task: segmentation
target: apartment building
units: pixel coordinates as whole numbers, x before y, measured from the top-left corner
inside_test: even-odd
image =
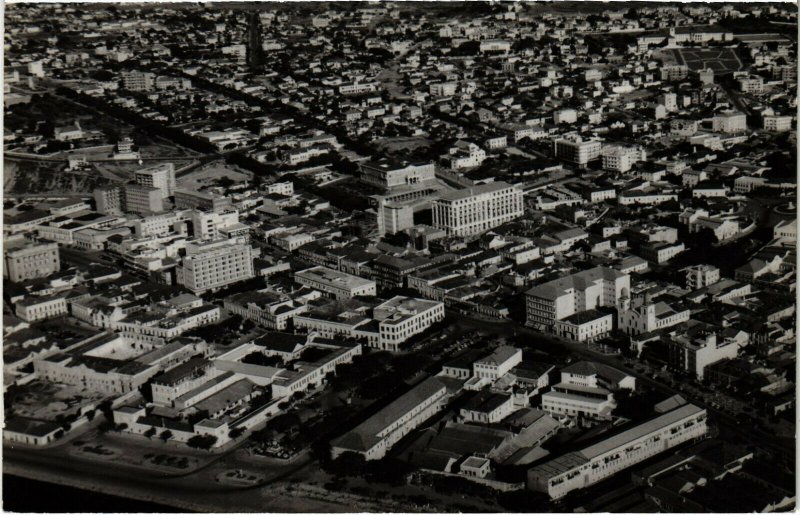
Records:
[[[163,196],[162,191],[156,187],[137,184],[126,184],[124,190],[124,204],[126,212],[142,214],[149,214],[164,212]]]
[[[764,130],[774,132],[786,132],[791,130],[792,124],[792,116],[763,116],[763,126]]]
[[[118,185],[106,185],[98,187],[94,191],[94,196],[96,211],[103,214],[116,215],[121,215],[125,212],[125,207],[124,203],[125,197],[122,186]]]
[[[158,165],[139,170],[134,173],[134,179],[137,184],[144,186],[156,188],[160,191],[162,198],[173,196],[176,182],[174,163],[164,163]]]
[[[448,236],[469,236],[476,235],[515,219],[524,214],[523,191],[518,186],[500,181],[460,190],[447,192],[433,202],[433,227],[446,230]]]
[[[554,156],[559,159],[581,166],[585,165],[601,156],[602,142],[595,140],[584,140],[579,136],[573,135],[559,138],[554,141]]]
[[[429,85],[429,91],[432,96],[438,97],[451,96],[455,94],[457,90],[458,86],[458,82],[438,82]]]
[[[336,458],[346,452],[353,452],[363,455],[367,461],[382,459],[394,444],[444,407],[447,391],[445,384],[435,377],[431,377],[409,391],[349,432],[331,442],[332,458]]]
[[[720,279],[720,270],[714,266],[701,264],[683,269],[686,274],[686,286],[691,289],[694,290],[706,287],[719,281]]]
[[[401,296],[397,296],[373,308],[373,319],[378,321],[380,339],[379,344],[380,349],[394,352],[398,351],[401,344],[413,336],[426,330],[433,324],[443,320],[445,315],[444,303]]]
[[[614,307],[623,298],[630,297],[630,276],[613,269],[604,267],[597,267],[536,286],[526,292],[527,326],[553,326],[557,321],[578,313],[602,307]]]
[[[575,490],[586,488],[651,457],[664,452],[684,442],[703,437],[707,433],[706,410],[691,404],[686,404],[679,407],[576,452],[572,452],[548,461],[529,470],[527,478],[528,489],[545,493],[553,499],[558,499]]]
[[[123,71],[120,75],[123,88],[130,91],[148,91],[153,89],[155,85],[155,74],[147,72],[135,71]]]
[[[196,294],[225,286],[254,277],[252,249],[249,245],[242,243],[237,240],[217,240],[219,241],[186,243],[186,255],[176,270],[176,278],[177,282]]]
[[[312,288],[320,291],[336,299],[342,299],[351,298],[357,296],[372,296],[376,295],[376,282],[342,272],[336,271],[323,266],[317,266],[295,273],[295,281],[302,285],[308,286]]]
[[[681,334],[669,339],[668,343],[669,351],[669,367],[687,372],[700,380],[704,378],[705,367],[725,359],[737,358],[740,348],[748,343],[740,338],[727,338],[723,335],[719,335],[715,332],[705,331],[698,334]]]
[[[637,161],[642,161],[646,159],[646,152],[640,147],[628,147],[617,145],[610,145],[603,148],[601,153],[602,159],[602,165],[604,169],[619,172],[626,172],[630,170]]]
[[[60,269],[59,249],[57,243],[39,243],[28,240],[9,240],[4,243],[4,259],[3,276],[12,282],[16,282],[48,276]]]
[[[747,130],[746,115],[740,112],[730,110],[732,111],[723,111],[712,118],[712,128],[714,132],[731,133],[738,133]]]

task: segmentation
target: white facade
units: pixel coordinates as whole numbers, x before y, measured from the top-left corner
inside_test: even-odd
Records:
[[[552,499],[562,498],[572,491],[588,487],[649,458],[687,441],[704,436],[707,431],[705,410],[691,404],[687,404],[582,450],[553,459],[528,471],[528,488],[548,494]]]
[[[68,310],[66,301],[64,297],[31,297],[25,299],[15,305],[15,311],[17,316],[22,320],[29,323],[50,318],[66,315]]]
[[[510,185],[504,182],[492,183],[447,193],[433,202],[433,226],[447,231],[448,236],[469,236],[481,233],[522,216],[524,212],[523,197],[523,192],[517,185]]]
[[[630,297],[630,276],[609,268],[598,267],[539,285],[526,292],[527,326],[541,325],[552,326],[557,321],[578,313],[604,306],[615,307],[622,297]]]
[[[376,285],[375,281],[370,280],[330,269],[323,266],[318,266],[300,271],[295,274],[295,280],[300,284],[313,288],[329,295],[337,299],[342,299],[351,298],[357,296],[372,296],[376,295]]]
[[[792,120],[792,116],[764,116],[763,121],[763,126],[764,130],[774,132],[786,132],[791,130]]]
[[[637,161],[642,161],[646,159],[646,153],[641,147],[625,147],[617,145],[611,145],[602,148],[602,165],[604,169],[620,172],[626,172],[630,170]]]
[[[173,196],[176,182],[174,163],[166,163],[135,171],[134,176],[135,182],[140,185],[156,188],[161,192],[162,198]]]
[[[176,272],[176,281],[195,293],[200,293],[254,277],[252,249],[249,245],[232,240],[222,240],[214,242],[187,244],[186,249],[187,253]]]
[[[712,122],[712,127],[715,132],[732,133],[744,132],[747,128],[746,121],[746,115],[743,113],[735,111],[725,111],[713,117]]]
[[[557,159],[561,159],[581,166],[588,164],[588,162],[600,157],[602,146],[601,141],[591,140],[584,140],[578,136],[569,138],[560,138],[554,141],[554,154]]]

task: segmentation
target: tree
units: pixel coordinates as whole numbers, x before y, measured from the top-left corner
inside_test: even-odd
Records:
[[[155,427],[151,427],[151,428],[147,430],[144,434],[147,438],[151,438],[155,435],[157,431]]]
[[[174,436],[172,432],[169,430],[164,430],[159,436],[160,439],[165,442],[172,438]]]
[[[188,440],[187,443],[190,447],[199,449],[208,450],[218,441],[217,437],[212,435],[195,435]]]
[[[242,435],[245,431],[246,430],[242,427],[238,427],[229,431],[229,436],[231,439],[235,439]]]

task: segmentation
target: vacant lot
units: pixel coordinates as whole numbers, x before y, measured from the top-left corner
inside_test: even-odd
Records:
[[[221,178],[226,177],[232,180],[237,184],[251,179],[253,174],[234,165],[227,164],[223,161],[214,161],[196,169],[187,175],[178,178],[178,187],[193,190],[198,190],[202,187],[212,185]]]
[[[742,63],[734,50],[730,48],[719,48],[701,49],[684,48],[671,50],[678,63],[687,65],[690,70],[698,70],[710,68],[716,73],[723,73],[736,71],[742,68]]]

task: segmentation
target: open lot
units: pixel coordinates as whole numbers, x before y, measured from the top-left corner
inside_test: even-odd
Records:
[[[36,380],[26,385],[10,388],[6,394],[6,404],[13,407],[16,415],[45,420],[55,420],[58,415],[66,415],[78,412],[82,407],[91,404],[95,404],[103,400],[105,396],[99,393],[66,385],[57,384],[46,381]]]
[[[690,70],[712,69],[716,73],[725,73],[740,70],[742,67],[742,62],[736,54],[735,50],[730,48],[716,48],[702,49],[683,48],[679,49],[673,49],[671,52],[679,64],[684,64],[688,66]]]
[[[214,161],[196,169],[190,173],[179,178],[177,182],[178,187],[193,190],[198,190],[202,187],[212,185],[221,178],[227,177],[237,184],[251,179],[253,174],[234,165],[228,164],[221,160],[219,161]]]

